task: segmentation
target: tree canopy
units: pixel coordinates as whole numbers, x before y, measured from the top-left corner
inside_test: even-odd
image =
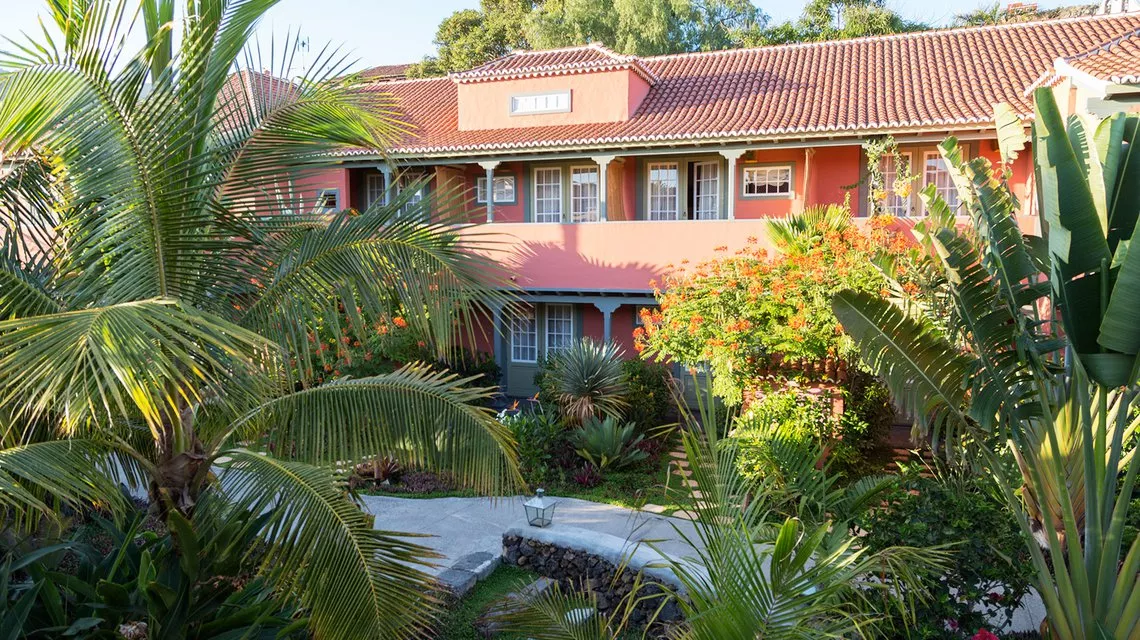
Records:
[[[613,0],[610,4],[587,0],[482,0],[479,9],[457,11],[440,23],[435,42],[438,52],[409,68],[410,76],[431,76],[472,68],[520,48],[546,49],[601,42],[619,52],[638,55],[654,55],[887,34],[930,28],[924,23],[908,21],[886,7],[883,0],[811,0],[800,19],[771,26],[769,17],[750,0]]]

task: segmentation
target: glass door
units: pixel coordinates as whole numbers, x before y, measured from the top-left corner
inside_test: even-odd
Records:
[[[719,175],[720,163],[715,161],[693,163],[693,178],[692,203],[693,219],[700,220],[708,220],[719,219],[720,213],[719,198],[720,194]]]

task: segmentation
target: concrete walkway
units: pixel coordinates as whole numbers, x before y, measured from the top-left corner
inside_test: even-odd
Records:
[[[376,516],[375,528],[388,531],[423,534],[434,536],[410,541],[432,548],[446,557],[427,573],[439,575],[459,559],[471,554],[486,552],[497,556],[501,553],[503,532],[512,527],[526,525],[522,503],[526,498],[458,498],[414,499],[389,496],[363,495],[361,499],[368,511]],[[692,549],[681,539],[682,534],[696,540],[693,522],[610,505],[570,498],[557,498],[554,522],[620,537],[631,542],[631,547],[639,541],[653,540],[662,552],[672,557],[683,558],[693,555]]]

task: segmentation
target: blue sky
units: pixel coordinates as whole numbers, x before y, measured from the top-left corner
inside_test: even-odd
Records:
[[[432,40],[438,23],[453,11],[478,6],[478,0],[283,0],[267,14],[257,34],[263,40],[300,28],[315,48],[330,43],[343,47],[359,67],[415,61],[434,50]],[[888,0],[890,6],[907,17],[945,25],[955,14],[991,4],[992,0],[961,0],[933,3],[928,0]],[[0,0],[0,36],[14,37],[22,31],[35,32],[37,17],[43,4],[34,0]],[[775,21],[798,17],[804,4],[802,0],[766,1],[757,0],[756,4]],[[1045,0],[1038,3],[1043,9],[1080,1]]]

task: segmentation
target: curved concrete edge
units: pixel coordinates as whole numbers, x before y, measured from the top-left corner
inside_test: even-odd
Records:
[[[669,567],[671,563],[665,556],[646,546],[613,535],[566,525],[552,524],[545,528],[522,526],[511,527],[503,533],[504,537],[511,536],[564,548],[602,558],[615,566],[624,566],[634,572],[640,572],[682,592],[685,587]]]

